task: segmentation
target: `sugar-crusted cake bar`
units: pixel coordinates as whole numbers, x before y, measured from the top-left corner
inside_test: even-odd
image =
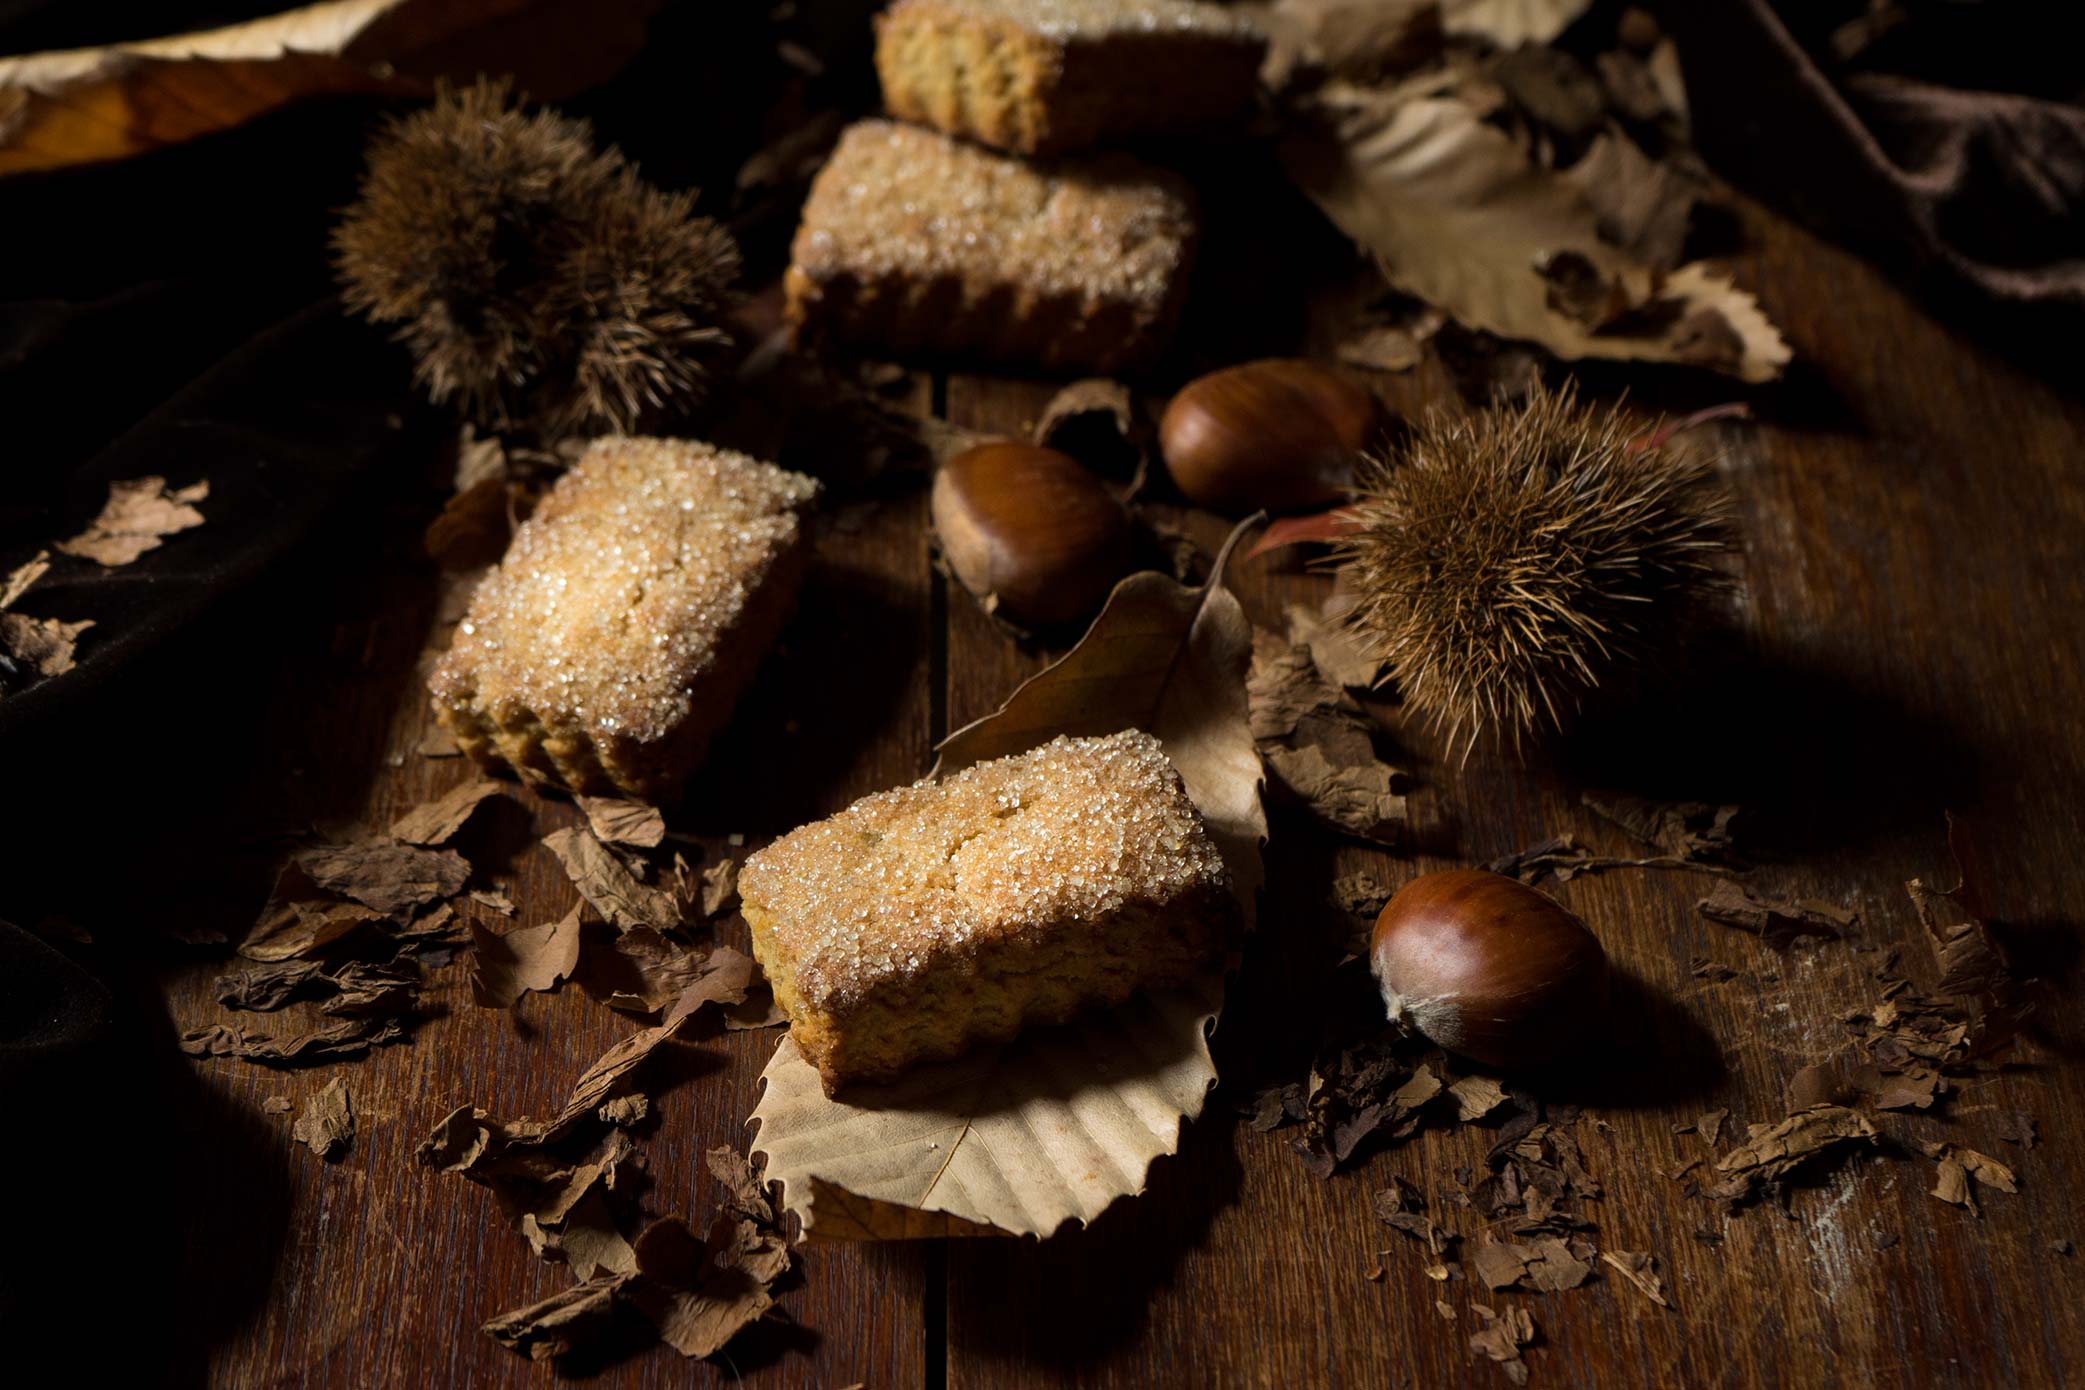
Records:
[[[574,791],[616,790],[649,798],[672,792],[699,761],[787,617],[809,556],[803,516],[819,490],[814,480],[706,443],[646,437],[596,439],[519,529],[502,561],[479,583],[451,648],[434,667],[429,686],[437,716],[467,753],[486,765],[506,764],[530,781],[558,781]]]
[[[887,110],[894,115],[1021,154],[1051,154],[1220,122],[1250,106],[1266,44],[1261,31],[1241,13],[1193,0],[898,0],[877,18],[876,63]]]
[[[1108,372],[1147,361],[1165,346],[1184,294],[1193,238],[1192,194],[1179,178],[1119,156],[1039,167],[909,125],[872,119],[847,128],[809,194],[785,279],[788,318],[800,340],[850,342],[900,354],[921,351],[1031,362],[1053,370]]]
[[[754,947],[803,1056],[818,1069],[828,1095],[848,1080],[891,1080],[917,1062],[954,1057],[976,1043],[1009,1039],[1026,1025],[1062,1021],[1090,1005],[1119,1003],[1143,988],[1183,981],[1218,963],[1238,932],[1240,917],[1222,858],[1170,762],[1150,734],[1127,731],[1095,739],[1062,737],[1025,754],[978,764],[938,783],[926,781],[867,797],[829,819],[797,829],[746,860],[737,883]]]

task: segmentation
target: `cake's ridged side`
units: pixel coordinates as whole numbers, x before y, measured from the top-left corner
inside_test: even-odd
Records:
[[[936,0],[905,0],[877,18],[876,62],[887,109],[892,115],[1029,157],[1047,155],[1220,124],[1251,106],[1265,42],[1240,35],[1179,30],[1117,32],[1087,37],[1051,38],[1028,30],[1015,20]]]
[[[893,115],[1014,152],[1034,153],[1052,144],[1047,119],[1056,106],[1050,95],[1062,68],[1062,47],[1006,21],[933,4],[910,4],[877,16],[876,64],[887,110]]]
[[[1029,363],[1053,372],[1113,373],[1149,366],[1166,348],[1180,315],[1193,248],[1189,243],[1166,295],[1158,304],[1072,294],[1044,294],[1016,281],[952,275],[926,279],[842,274],[816,280],[795,265],[785,274],[785,316],[801,346],[854,345],[905,355],[924,353]]]

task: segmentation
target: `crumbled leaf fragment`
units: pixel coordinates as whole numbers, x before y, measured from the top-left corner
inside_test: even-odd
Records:
[[[732,909],[737,901],[738,860],[726,857],[703,871],[701,882],[701,910],[705,917],[714,918]]]
[[[1922,1153],[1936,1161],[1936,1182],[1931,1194],[1945,1202],[1964,1207],[1974,1214],[1980,1213],[1972,1191],[1972,1183],[2009,1194],[2018,1192],[2016,1175],[2010,1167],[1982,1153],[1949,1143],[1939,1142],[1921,1142],[1917,1145]]]
[[[0,580],[0,612],[10,608],[51,568],[48,551],[39,551],[36,555],[9,573],[4,580]]]
[[[1774,948],[1786,950],[1800,937],[1840,938],[1858,919],[1853,911],[1819,899],[1793,901],[1763,898],[1734,882],[1719,883],[1710,897],[1700,900],[1696,906],[1702,917],[1758,935]]]
[[[1508,1098],[1504,1089],[1495,1079],[1481,1076],[1467,1076],[1455,1081],[1447,1088],[1457,1104],[1457,1120],[1470,1123],[1484,1118],[1506,1103]]]
[[[612,935],[602,932],[585,934],[576,978],[587,994],[613,1008],[634,1013],[656,1013],[671,1004],[703,973],[708,956],[650,928],[642,927]]]
[[[616,1319],[616,1293],[622,1281],[618,1276],[585,1282],[526,1306],[505,1312],[484,1323],[482,1330],[503,1346],[536,1361],[555,1358],[605,1339]]]
[[[207,499],[210,490],[207,480],[176,490],[168,490],[165,478],[154,476],[112,483],[103,510],[80,535],[56,544],[57,550],[111,568],[129,564],[144,553],[161,545],[166,536],[204,524],[204,515],[194,504]]]
[[[1310,649],[1263,631],[1256,634],[1247,688],[1253,734],[1272,782],[1328,826],[1365,839],[1394,843],[1401,835],[1407,819],[1406,799],[1401,792],[1403,774],[1375,756],[1375,727],[1354,699],[1321,677]]]
[[[605,844],[621,844],[637,848],[653,848],[661,844],[665,835],[665,825],[660,808],[645,802],[630,799],[581,795],[575,799],[585,815],[594,836]]]
[[[1717,1160],[1714,1168],[1723,1177],[1703,1194],[1724,1205],[1739,1204],[1765,1189],[1776,1186],[1795,1169],[1814,1158],[1849,1146],[1872,1145],[1878,1138],[1874,1125],[1861,1113],[1843,1106],[1817,1105],[1797,1112],[1776,1123],[1750,1125],[1745,1143]]]
[[[1655,1260],[1648,1253],[1611,1250],[1605,1250],[1600,1253],[1602,1259],[1654,1303],[1661,1307],[1672,1307],[1664,1295],[1662,1281],[1654,1269]]]
[[[184,1033],[179,1042],[180,1049],[191,1056],[206,1057],[218,1056],[235,1057],[269,1065],[294,1066],[319,1064],[364,1053],[371,1048],[400,1040],[406,1033],[396,1018],[371,1015],[337,1020],[285,1036],[220,1025]]]
[[[345,1080],[337,1077],[308,1101],[306,1107],[293,1126],[293,1137],[322,1159],[331,1160],[343,1153],[354,1137],[356,1121]]]
[[[475,949],[470,983],[475,1004],[484,1008],[512,1008],[523,993],[548,991],[573,973],[579,961],[581,938],[581,909],[575,906],[562,920],[498,934],[473,921],[468,926]]]
[[[644,927],[669,932],[679,925],[683,914],[672,893],[643,883],[588,830],[572,826],[544,837],[544,842],[559,859],[584,899],[616,928],[626,931]]]
[[[401,916],[436,899],[447,898],[461,891],[470,874],[469,864],[453,850],[431,850],[373,837],[342,844],[321,845],[297,852],[292,859],[320,888],[357,901],[386,915]]]
[[[422,803],[398,818],[391,827],[391,836],[403,844],[429,847],[443,845],[458,832],[478,807],[488,798],[506,793],[507,789],[501,784],[486,777],[460,784],[441,796]]]
[[[1527,1385],[1528,1367],[1520,1352],[1534,1341],[1537,1328],[1527,1310],[1517,1305],[1509,1305],[1502,1314],[1482,1304],[1471,1304],[1471,1310],[1479,1322],[1481,1328],[1468,1339],[1473,1351],[1499,1364],[1513,1385]]]

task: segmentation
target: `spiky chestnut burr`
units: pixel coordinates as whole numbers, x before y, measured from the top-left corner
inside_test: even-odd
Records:
[[[1666,650],[1726,582],[1715,557],[1730,544],[1729,509],[1708,462],[1667,451],[1611,410],[1580,403],[1570,384],[1461,417],[1432,411],[1393,452],[1364,463],[1337,556],[1358,599],[1352,618],[1359,635],[1382,659],[1410,708],[1440,725],[1467,752],[1481,736],[1496,734],[1516,745],[1540,728],[1561,726],[1601,682]]]
[[[465,89],[442,89],[430,107],[390,122],[372,141],[359,195],[334,232],[333,247],[347,305],[378,323],[394,323],[416,358],[418,377],[436,402],[455,400],[475,424],[493,430],[531,429],[548,439],[575,433],[632,430],[648,413],[690,406],[702,398],[713,359],[729,338],[721,324],[739,262],[730,234],[692,212],[693,196],[654,190],[616,150],[596,151],[589,125],[551,112],[524,113],[507,82],[481,81]]]

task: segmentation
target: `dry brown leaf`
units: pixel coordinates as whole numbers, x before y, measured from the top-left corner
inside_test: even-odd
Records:
[[[461,784],[439,797],[420,804],[394,821],[390,832],[393,838],[404,844],[427,847],[443,845],[457,833],[481,804],[490,797],[507,793],[507,787],[490,779],[482,778]]]
[[[1547,44],[1556,38],[1591,6],[1591,0],[1440,0],[1440,21],[1444,32],[1461,37],[1480,38],[1508,50],[1527,44]]]
[[[1073,382],[1053,396],[1036,422],[1031,436],[1034,442],[1070,456],[1096,472],[1107,476],[1138,477],[1149,456],[1146,432],[1136,412],[1129,389],[1117,380],[1097,378]]]
[[[590,934],[584,940],[577,980],[588,995],[616,1009],[637,1013],[655,1013],[673,1003],[704,972],[707,956],[651,929],[642,927],[614,935]]]
[[[645,927],[668,932],[680,924],[683,914],[672,893],[644,884],[588,830],[572,826],[544,837],[544,842],[559,859],[586,901],[611,924],[624,931]]]
[[[0,581],[0,610],[8,609],[51,568],[48,551],[39,551],[36,555],[8,574],[4,581]]]
[[[324,844],[296,852],[291,859],[319,888],[354,900],[388,916],[401,917],[434,900],[450,897],[461,891],[471,872],[468,863],[453,850],[430,850],[372,837],[343,844]]]
[[[283,13],[219,29],[103,46],[0,59],[0,175],[115,159],[224,130],[303,98],[344,91],[398,95],[425,94],[434,76],[468,78],[482,70],[513,71],[528,91],[552,100],[604,80],[642,45],[650,2],[621,0],[606,5],[530,4],[523,0],[326,0]]]
[[[1252,731],[1272,782],[1330,827],[1365,839],[1394,844],[1401,836],[1407,817],[1406,800],[1398,789],[1404,774],[1375,757],[1373,725],[1359,705],[1321,677],[1310,649],[1263,631],[1255,634],[1248,686]]]
[[[732,909],[738,900],[737,884],[739,865],[735,859],[725,858],[703,871],[701,881],[701,910],[705,917],[714,918]]]
[[[523,993],[548,991],[574,972],[580,955],[581,909],[575,906],[562,920],[498,934],[473,921],[468,927],[475,947],[471,979],[472,998],[479,1007],[512,1008]]]
[[[1299,65],[1305,63],[1344,77],[1367,81],[1415,67],[1438,54],[1441,43],[1440,14],[1435,0],[1275,0],[1262,17],[1270,40],[1269,59],[1262,71],[1271,87],[1280,89]]]
[[[1822,900],[1810,899],[1795,901],[1761,898],[1738,884],[1726,882],[1718,885],[1710,897],[1696,903],[1702,917],[1758,935],[1770,945],[1785,950],[1802,937],[1841,938],[1858,918],[1853,911]]]
[[[58,551],[113,568],[131,563],[147,551],[161,546],[165,536],[200,525],[206,520],[194,504],[207,499],[210,486],[206,480],[178,490],[167,490],[165,478],[155,476],[112,483],[103,509],[82,534],[56,544]]]
[[[396,1018],[371,1015],[340,1019],[284,1037],[223,1025],[185,1032],[179,1041],[180,1050],[191,1056],[229,1056],[271,1065],[296,1066],[319,1064],[365,1053],[368,1049],[403,1039],[406,1033]]]
[[[344,1079],[336,1078],[307,1102],[306,1108],[293,1125],[293,1137],[322,1159],[333,1160],[351,1143],[355,1132],[355,1117]]]
[[[1746,1142],[1714,1163],[1723,1178],[1703,1194],[1726,1205],[1738,1203],[1779,1182],[1801,1164],[1817,1156],[1851,1144],[1873,1144],[1878,1136],[1873,1124],[1860,1112],[1837,1105],[1817,1105],[1801,1110],[1776,1123],[1750,1125]]]
[[[1658,1306],[1666,1308],[1672,1307],[1664,1295],[1661,1278],[1653,1271],[1654,1259],[1648,1253],[1609,1250],[1600,1252],[1602,1259]]]
[[[1631,139],[1611,131],[1594,137],[1583,156],[1562,175],[1578,191],[1595,213],[1599,235],[1607,242],[1658,270],[1670,271],[1679,265],[1697,206],[1705,190],[1697,175],[1672,163],[1650,159]]]
[[[1464,1122],[1472,1122],[1486,1117],[1507,1101],[1508,1097],[1503,1087],[1493,1078],[1481,1076],[1466,1076],[1449,1085],[1447,1089],[1457,1104],[1457,1120]]]
[[[662,843],[665,833],[664,817],[657,806],[631,799],[580,795],[575,798],[596,838],[605,844],[621,844],[639,848],[653,848]]]
[[[1443,309],[1467,327],[1538,344],[1566,361],[1588,357],[1675,362],[1707,367],[1753,382],[1775,379],[1790,358],[1787,346],[1750,296],[1696,262],[1665,276],[1600,239],[1596,213],[1581,193],[1562,177],[1534,165],[1512,138],[1484,121],[1478,108],[1455,97],[1376,90],[1333,81],[1313,95],[1313,128],[1284,140],[1283,156],[1292,176],[1342,230],[1371,254],[1391,284]],[[1560,309],[1552,279],[1567,267],[1604,308],[1590,320]]]
[[[313,898],[279,896],[284,891],[279,877],[277,893],[266,906],[253,929],[237,949],[241,957],[262,962],[279,962],[304,957],[374,922],[384,921],[384,915],[360,904]],[[309,886],[301,871],[290,865],[284,872]]]
[[[1937,988],[1947,995],[2003,995],[2012,981],[2006,957],[1985,926],[1966,911],[1955,896],[1961,890],[1936,890],[1917,878],[1905,884],[1921,922],[1925,927],[1942,977]]]
[[[1065,1027],[1028,1030],[1009,1045],[979,1050],[953,1063],[919,1068],[895,1085],[850,1091],[846,1102],[827,1099],[817,1075],[785,1036],[765,1071],[756,1147],[807,1232],[818,1232],[820,1192],[852,1194],[866,1215],[846,1232],[892,1238],[920,1234],[919,1212],[1016,1233],[1047,1234],[1069,1221],[1089,1222],[1116,1199],[1141,1191],[1154,1158],[1176,1150],[1183,1125],[1199,1114],[1216,1079],[1207,1038],[1221,1002],[1221,980],[1212,977],[1191,988],[1147,995]],[[1120,583],[1085,637],[1067,656],[1020,687],[997,713],[954,733],[940,747],[939,775],[1038,746],[1059,735],[1102,735],[1135,726],[1158,737],[1222,852],[1248,924],[1261,878],[1260,847],[1267,831],[1243,683],[1252,639],[1242,608],[1221,579],[1235,531],[1203,588],[1189,588],[1154,572],[1137,573]]]
[[[376,963],[350,960],[334,966],[297,958],[260,964],[217,978],[213,988],[214,997],[223,1008],[261,1012],[278,1010],[299,997],[330,995],[325,1011],[338,1015],[411,1012],[420,980],[419,971],[410,964]]]
[[[1972,1189],[1972,1183],[2010,1194],[2017,1192],[2016,1174],[2008,1166],[1979,1152],[1945,1142],[1919,1142],[1918,1147],[1922,1153],[1936,1161],[1936,1184],[1930,1194],[1945,1202],[1960,1206],[1977,1215],[1981,1214]]]
[[[1353,593],[1337,588],[1320,609],[1294,603],[1286,609],[1288,641],[1307,648],[1320,676],[1331,686],[1353,690],[1371,690],[1381,682],[1385,669],[1382,661],[1365,650],[1347,619],[1356,603]]]
[[[14,612],[0,612],[0,674],[4,674],[4,660],[28,667],[44,677],[60,675],[74,668],[78,636],[94,624],[93,620],[64,621],[50,618],[38,618]]]
[[[538,1361],[559,1357],[606,1338],[616,1319],[616,1295],[622,1281],[614,1276],[576,1285],[532,1304],[505,1312],[483,1324],[482,1330],[504,1347]]]
[[[1525,1308],[1510,1304],[1502,1314],[1483,1304],[1471,1304],[1471,1310],[1479,1320],[1480,1329],[1468,1339],[1472,1350],[1500,1364],[1501,1368],[1515,1385],[1527,1385],[1528,1369],[1520,1350],[1533,1342],[1536,1332],[1534,1321]]]

